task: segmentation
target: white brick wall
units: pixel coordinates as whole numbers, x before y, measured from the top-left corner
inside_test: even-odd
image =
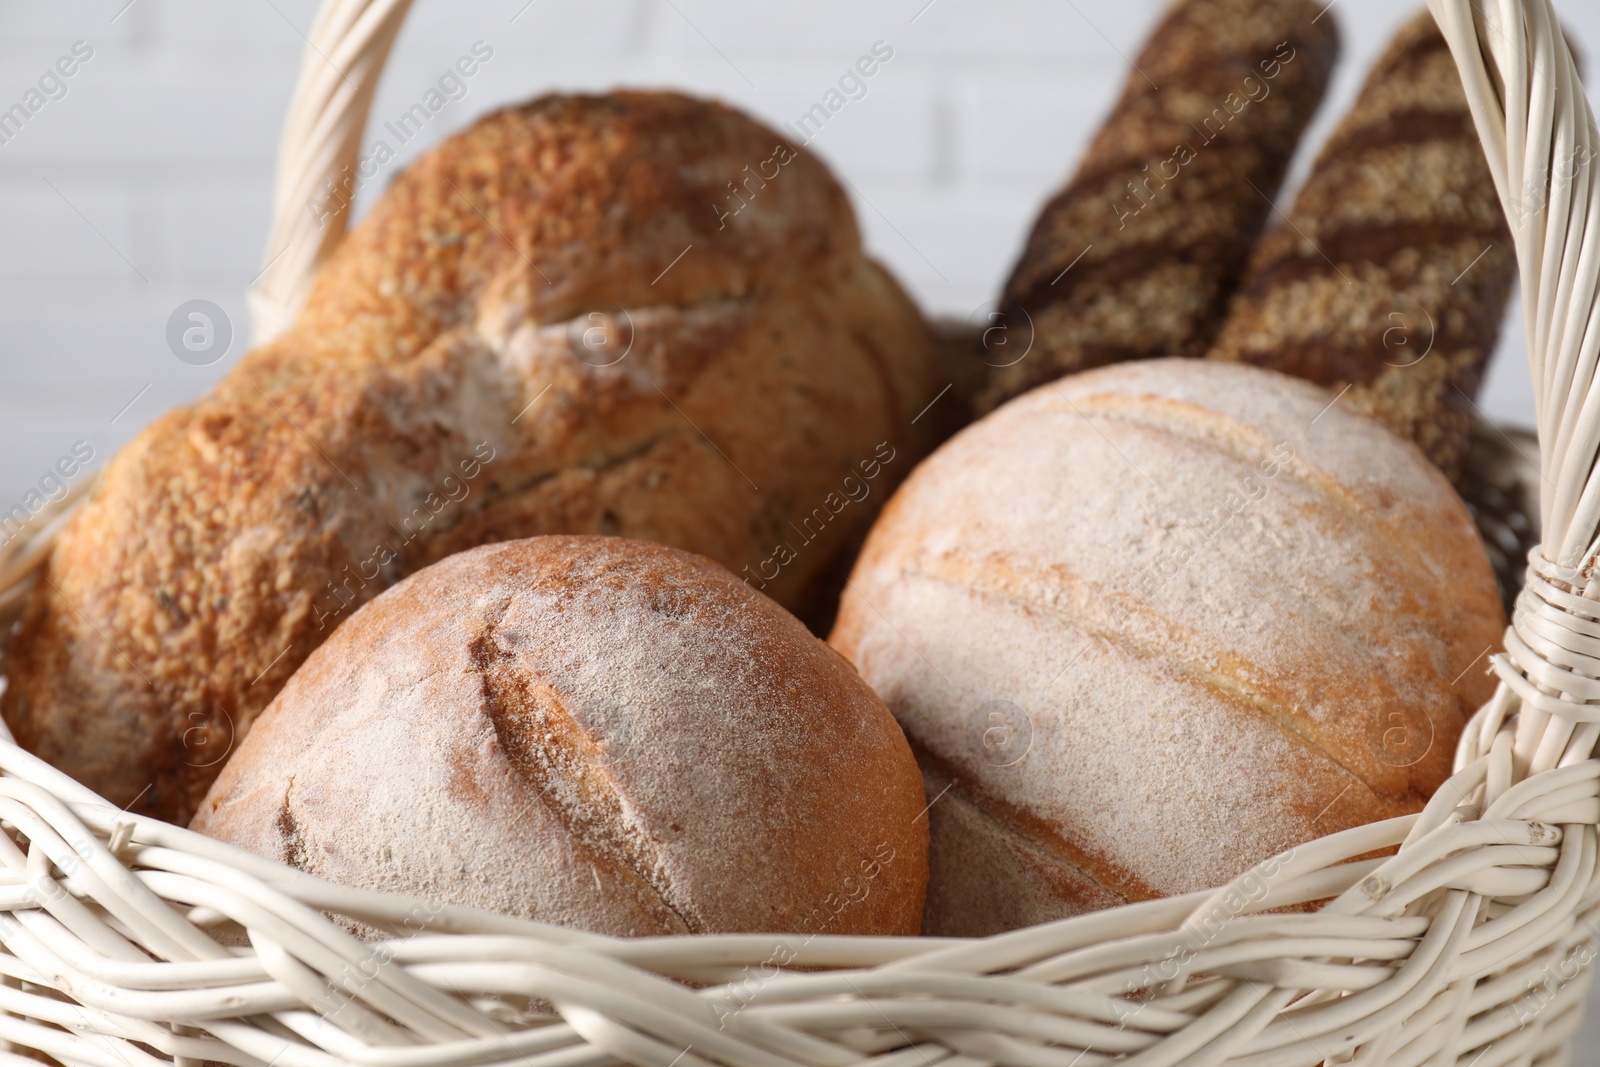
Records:
[[[9,106],[77,39],[91,43],[95,54],[11,144],[0,145],[0,502],[13,501],[79,437],[105,455],[162,410],[200,394],[233,363],[247,329],[242,292],[259,267],[275,139],[316,0],[0,0],[0,107]],[[932,311],[964,316],[995,293],[1040,202],[1065,177],[1118,89],[1159,0],[603,0],[418,0],[373,107],[380,123],[402,111],[478,38],[493,45],[496,56],[468,83],[470,91],[401,152],[400,162],[490,108],[557,87],[675,86],[726,98],[775,123],[796,118],[879,38],[893,44],[895,56],[870,82],[870,92],[829,123],[812,145],[853,183],[869,243]],[[1419,4],[1371,0],[1335,0],[1345,39],[1344,61],[1300,163],[1343,109],[1384,39]],[[173,307],[196,296],[217,301],[232,315],[240,337],[228,359],[205,369],[182,364],[165,348],[164,325]],[[1486,387],[1484,407],[1496,417],[1529,423],[1532,409],[1517,318]],[[1593,66],[1600,66],[1600,5],[1592,0],[1557,0]],[[1577,1047],[1578,1062],[1600,1066],[1600,1024]]]

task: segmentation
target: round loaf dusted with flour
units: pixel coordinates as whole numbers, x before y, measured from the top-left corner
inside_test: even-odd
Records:
[[[601,537],[544,537],[470,550],[421,571],[359,610],[290,680],[228,763],[195,817],[193,828],[346,885],[387,890],[617,935],[750,931],[911,935],[919,928],[927,871],[924,802],[915,762],[892,716],[850,665],[777,605],[704,557],[641,542]]]
[[[1120,903],[1221,885],[1253,863],[1323,834],[1416,810],[1447,775],[1464,721],[1492,691],[1485,664],[1505,625],[1490,566],[1463,503],[1418,450],[1314,386],[1256,368],[1171,359],[1127,364],[1075,376],[1031,392],[964,431],[921,465],[886,508],[857,564],[831,643],[856,663],[906,729],[932,801],[927,933],[979,935]]]

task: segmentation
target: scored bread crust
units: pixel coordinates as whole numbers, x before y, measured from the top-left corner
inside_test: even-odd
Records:
[[[1474,401],[1496,344],[1516,272],[1516,252],[1453,57],[1431,13],[1423,11],[1399,30],[1370,71],[1360,94],[1322,149],[1294,204],[1258,243],[1210,358],[1249,363],[1292,374],[1327,387],[1413,441],[1453,480],[1460,480],[1477,411]]]
[[[975,402],[980,414],[1052,378],[1114,362],[1173,355],[1202,356],[1214,338],[1302,134],[1328,85],[1339,49],[1335,14],[1317,0],[1185,0],[1171,4],[1136,57],[1116,105],[1094,137],[1070,182],[1042,208],[1003,292],[1007,346],[985,354],[992,367]],[[1002,367],[1021,346],[1032,340],[1025,357]]]
[[[292,330],[246,355],[209,397],[158,419],[108,465],[93,495],[64,531],[22,621],[0,710],[22,744],[117,803],[180,822],[188,818],[231,747],[304,658],[360,604],[414,570],[472,545],[546,533],[609,533],[678,545],[752,574],[861,462],[892,455],[868,499],[850,504],[763,585],[793,611],[825,610],[828,578],[925,445],[910,422],[934,395],[934,338],[895,281],[865,256],[845,193],[817,159],[788,149],[779,135],[724,106],[662,92],[603,96],[552,96],[489,116],[405,170],[329,261]],[[597,353],[574,341],[593,328],[612,341]]]
[[[927,869],[921,781],[912,754],[888,710],[848,663],[780,607],[709,560],[673,549],[615,538],[544,537],[472,549],[419,572],[364,607],[310,658],[260,718],[203,802],[192,828],[331,880],[617,935],[754,931],[909,935],[918,930]]]
[[[1456,740],[1469,715],[1493,692],[1486,658],[1505,626],[1494,578],[1469,515],[1443,476],[1413,447],[1312,385],[1252,367],[1177,359],[1124,364],[1079,375],[1029,393],[964,431],[923,463],[887,506],[859,558],[830,642],[853,660],[902,723],[925,774],[932,818],[927,933],[983,934],[1130,901],[1214,887],[1284,849],[1348,827],[1417,810],[1450,772]]]

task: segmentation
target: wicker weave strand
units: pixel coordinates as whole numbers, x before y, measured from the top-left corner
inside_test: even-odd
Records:
[[[451,1067],[516,1063],[555,1067],[845,1067],[1085,1067],[1114,1061],[1138,1065],[1557,1064],[1578,1025],[1600,916],[1600,602],[1595,565],[1600,483],[1591,478],[1600,446],[1600,236],[1600,191],[1590,164],[1598,138],[1548,0],[1429,0],[1457,58],[1518,243],[1539,422],[1546,549],[1533,551],[1504,652],[1492,661],[1502,684],[1462,737],[1454,774],[1420,814],[1344,831],[1262,863],[1216,891],[1140,904],[979,940],[837,938],[822,933],[616,940],[417,900],[345,889],[167,824],[122,812],[0,736],[0,1042],[0,1061],[24,1064],[23,1050],[96,1067],[214,1062],[253,1067]],[[351,147],[319,107],[363,110],[405,0],[331,0],[313,37],[357,85],[303,75],[285,163],[288,184]],[[0,612],[14,611],[49,537],[0,552]],[[300,228],[288,274],[317,262],[328,238]],[[294,231],[301,189],[279,197],[280,235]],[[386,936],[362,943],[346,931],[354,922]],[[273,292],[291,309],[299,281]],[[1325,900],[1313,913],[1278,909]]]

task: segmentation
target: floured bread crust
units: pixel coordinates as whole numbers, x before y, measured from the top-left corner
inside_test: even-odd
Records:
[[[1493,576],[1469,515],[1444,478],[1414,447],[1312,385],[1248,366],[1175,359],[1132,363],[1081,374],[1027,394],[959,434],[920,466],[885,509],[858,562],[830,642],[854,661],[904,726],[927,780],[932,838],[927,933],[982,934],[1121,903],[1217,886],[1279,850],[1352,826],[1417,810],[1450,771],[1456,740],[1469,715],[1493,692],[1486,664],[1506,625]]]
[[[830,584],[891,488],[929,444],[911,422],[938,392],[932,333],[899,287],[864,254],[846,194],[815,158],[788,149],[778,134],[723,106],[663,92],[552,97],[489,116],[405,170],[323,270],[305,310],[289,333],[249,353],[208,398],[156,420],[108,465],[93,496],[64,531],[22,622],[0,710],[22,744],[117,803],[181,822],[189,817],[231,748],[295,669],[354,609],[406,575],[465,547],[544,533],[605,533],[673,544],[753,574],[863,464],[891,455],[871,496],[838,512],[795,558],[761,572],[764,591],[797,613],[827,614]],[[730,182],[747,198],[732,212]]]
[[[470,550],[419,572],[366,606],[314,653],[260,718],[202,804],[193,828],[338,882],[620,935],[748,931],[913,935],[919,927],[927,869],[924,800],[915,760],[891,715],[851,666],[774,603],[711,561],[676,550],[617,538],[545,537]]]

